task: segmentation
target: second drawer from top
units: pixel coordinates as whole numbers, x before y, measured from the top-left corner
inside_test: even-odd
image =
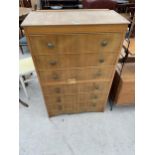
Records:
[[[99,53],[81,54],[56,54],[40,56],[34,56],[35,60],[38,70],[44,70],[56,68],[62,68],[79,67],[96,66],[110,65],[114,65],[116,62],[118,54],[116,53],[111,53],[105,52],[107,53]]]

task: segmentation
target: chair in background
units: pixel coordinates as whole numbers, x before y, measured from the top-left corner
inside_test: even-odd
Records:
[[[32,80],[34,80],[34,78],[25,79],[27,78],[24,78],[28,75],[32,74],[35,70],[33,62],[32,57],[27,57],[29,58],[24,58],[19,60],[19,80],[22,87],[27,98],[29,99],[29,96],[27,92],[25,84]]]
[[[23,55],[24,53],[23,46],[27,46],[27,41],[25,36],[22,36],[19,40],[19,46],[22,53]]]
[[[113,0],[83,0],[82,2],[84,10],[85,9],[108,9],[115,10],[116,8],[117,2]]]
[[[32,7],[31,2],[31,0],[19,0],[19,6],[22,7],[31,8]]]

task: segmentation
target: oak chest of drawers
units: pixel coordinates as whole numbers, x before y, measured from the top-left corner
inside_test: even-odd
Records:
[[[124,18],[115,12],[110,10],[66,10],[64,11],[39,11],[30,13],[24,21],[22,25],[23,25],[29,46],[35,66],[42,90],[47,109],[49,116],[68,113],[91,112],[104,111],[106,104],[114,73],[115,68],[125,34],[127,27],[128,21]]]

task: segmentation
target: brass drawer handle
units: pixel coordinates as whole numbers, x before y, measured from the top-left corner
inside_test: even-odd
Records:
[[[100,89],[98,85],[95,85],[95,89],[98,90]]]
[[[99,60],[100,63],[104,63],[104,59],[102,58],[100,59]]]
[[[97,101],[96,100],[92,100],[92,106],[95,107],[97,103]]]
[[[52,79],[57,80],[59,79],[59,76],[56,74],[55,73],[52,77]]]
[[[101,46],[104,47],[108,44],[108,41],[104,40],[101,42]]]
[[[53,60],[48,63],[51,65],[56,65],[57,63],[57,61],[55,60]]]
[[[97,97],[96,95],[91,98],[94,100],[98,99],[98,95]]]
[[[47,44],[48,48],[54,48],[54,44],[50,43]]]
[[[102,73],[103,72],[99,71],[95,74],[95,77],[98,77],[102,75]]]

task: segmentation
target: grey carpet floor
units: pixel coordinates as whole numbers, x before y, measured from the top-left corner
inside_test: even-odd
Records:
[[[68,115],[64,115],[48,118],[47,112],[44,103],[42,94],[37,79],[30,82],[27,88],[28,92],[30,96],[30,100],[28,102],[26,99],[22,89],[20,91],[20,97],[28,103],[29,107],[27,108],[20,104],[19,107],[19,130],[20,128],[19,139],[20,155],[134,155],[135,135],[135,118],[134,114],[135,112],[134,107],[114,107],[113,111],[111,111],[108,105],[105,112],[93,113],[87,113]],[[19,54],[20,58],[29,56],[29,52],[24,49],[26,51],[24,55]]]

